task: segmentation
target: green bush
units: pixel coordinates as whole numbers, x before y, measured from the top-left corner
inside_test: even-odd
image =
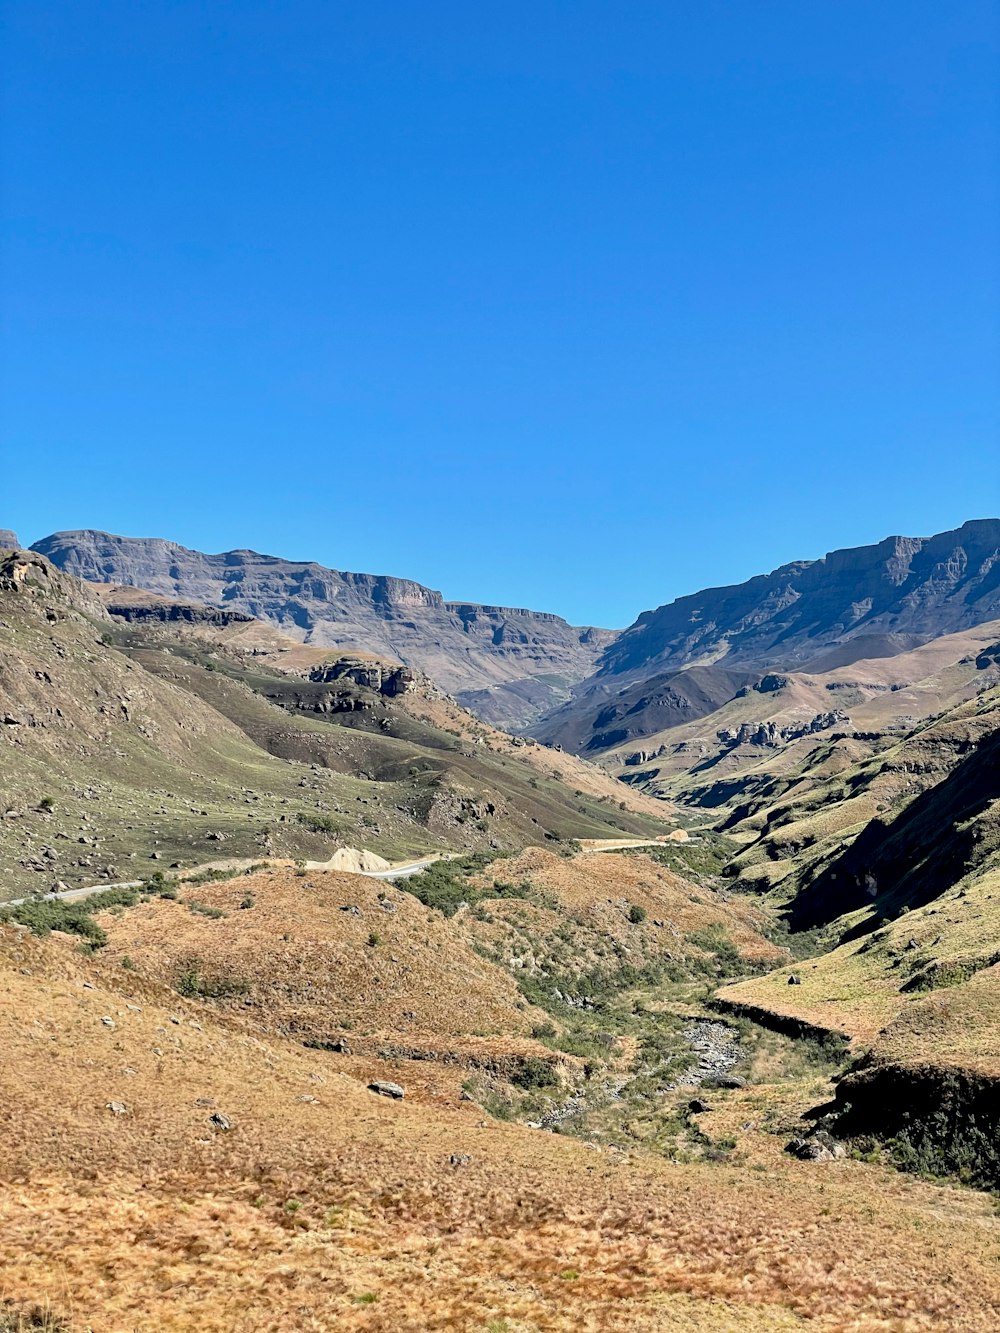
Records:
[[[558,1075],[550,1062],[540,1057],[534,1056],[528,1056],[521,1061],[518,1068],[511,1076],[510,1082],[516,1086],[526,1090],[554,1086],[559,1082]]]
[[[183,997],[197,999],[218,999],[247,994],[249,987],[247,983],[238,979],[221,976],[204,977],[201,970],[202,964],[196,957],[183,964],[175,982],[175,988]]]
[[[315,833],[336,834],[340,831],[340,823],[331,816],[315,812],[299,811],[296,817],[298,821],[310,831]]]

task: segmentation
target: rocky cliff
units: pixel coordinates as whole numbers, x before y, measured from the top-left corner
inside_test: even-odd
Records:
[[[794,562],[738,585],[704,590],[644,613],[604,649],[596,674],[574,690],[574,699],[537,724],[536,735],[578,750],[599,751],[708,714],[720,703],[719,689],[744,687],[752,674],[774,669],[822,672],[859,660],[891,657],[943,635],[954,633],[1000,617],[1000,520],[984,518],[929,538],[891,537],[876,545],[836,551],[819,560]]]
[[[573,627],[557,616],[530,610],[445,601],[440,593],[406,579],[333,570],[312,562],[293,562],[244,549],[209,555],[160,539],[127,538],[92,531],[54,533],[33,546],[62,570],[89,581],[135,586],[172,599],[192,600],[264,620],[306,643],[371,652],[422,670],[436,683],[489,720],[510,728],[521,727],[568,697],[571,686],[593,672],[601,652],[614,638],[613,631]]]
[[[643,614],[604,653],[599,673],[616,675],[637,670],[678,668],[698,659],[802,665],[828,648],[860,641],[857,656],[873,657],[876,641],[881,639],[890,653],[1000,616],[1000,520],[986,519],[967,522],[961,528],[927,538],[891,537],[876,545],[835,551],[818,560],[794,562],[738,585],[701,591]]]

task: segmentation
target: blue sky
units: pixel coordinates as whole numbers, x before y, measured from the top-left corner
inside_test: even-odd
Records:
[[[1000,511],[1000,11],[995,3],[898,2],[520,3],[159,0],[8,0],[4,17],[3,449],[0,519],[30,541],[58,528],[97,527],[215,550],[246,546],[344,568],[408,575],[457,597],[555,610],[578,622],[618,625],[673,596],[895,532],[927,533]]]

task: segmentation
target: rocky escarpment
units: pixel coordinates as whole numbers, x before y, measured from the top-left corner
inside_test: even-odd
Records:
[[[819,560],[793,562],[737,585],[704,590],[645,613],[604,649],[596,675],[575,689],[573,700],[538,723],[536,735],[577,751],[598,752],[708,714],[726,683],[733,685],[728,699],[749,688],[764,693],[782,689],[781,670],[824,672],[859,660],[894,656],[940,636],[982,624],[1000,616],[1000,519],[983,519],[929,538],[891,537],[876,545],[836,551]]]
[[[14,550],[19,549],[19,542],[16,533],[10,529],[0,528],[0,550]]]
[[[83,579],[144,589],[173,601],[194,601],[263,620],[307,643],[375,653],[417,668],[483,717],[511,728],[524,725],[568,696],[571,686],[589,674],[615,633],[606,630],[573,627],[556,615],[523,609],[444,601],[440,593],[406,579],[333,570],[312,562],[294,562],[244,549],[209,555],[159,539],[132,539],[96,531],[55,533],[34,545],[58,567]]]
[[[785,667],[806,663],[825,648],[861,639],[858,656],[873,657],[880,638],[887,653],[1000,616],[1000,519],[968,521],[961,528],[927,538],[891,537],[876,545],[835,551],[819,560],[794,562],[735,586],[704,590],[645,613],[604,652],[600,674],[618,674],[641,668],[677,668],[703,657],[782,663]]]
[[[345,679],[390,698],[403,694],[413,687],[415,680],[414,674],[409,668],[395,666],[373,659],[360,658],[347,656],[331,662],[324,662],[309,673],[309,680],[318,683],[331,683]]]

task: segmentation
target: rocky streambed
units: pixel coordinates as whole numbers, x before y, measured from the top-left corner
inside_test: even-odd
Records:
[[[671,1084],[671,1088],[698,1087],[706,1082],[728,1075],[740,1062],[743,1056],[736,1034],[726,1023],[713,1019],[694,1018],[681,1031],[696,1057],[695,1062]]]
[[[691,1065],[678,1077],[664,1088],[665,1092],[694,1087],[732,1076],[732,1071],[744,1057],[735,1032],[726,1023],[711,1018],[691,1018],[680,1032],[690,1047],[693,1058]],[[618,1078],[601,1088],[596,1098],[581,1090],[565,1101],[547,1110],[538,1121],[529,1123],[538,1128],[549,1129],[573,1117],[596,1109],[596,1105],[618,1101],[632,1079],[631,1075]]]

